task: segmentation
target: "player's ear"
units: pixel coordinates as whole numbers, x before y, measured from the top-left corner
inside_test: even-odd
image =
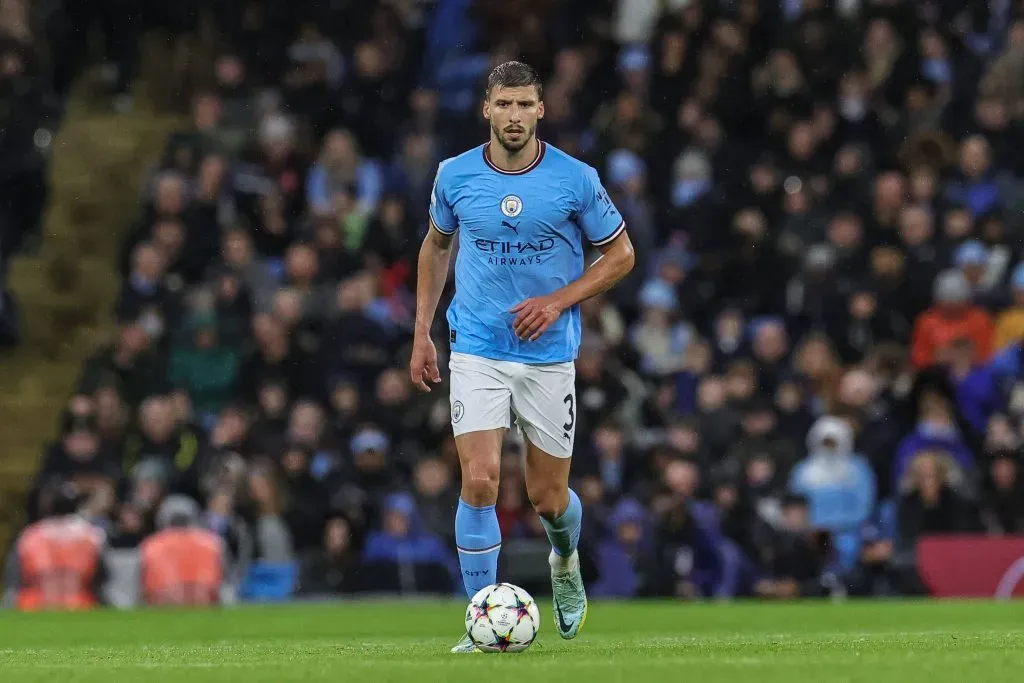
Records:
[[[538,105],[538,119],[543,119],[544,117],[545,111],[544,102],[540,101]]]
[[[490,119],[489,100],[485,99],[482,104],[482,110],[484,118],[488,120]]]

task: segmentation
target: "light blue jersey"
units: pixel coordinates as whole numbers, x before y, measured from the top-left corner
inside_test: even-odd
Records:
[[[455,267],[456,293],[447,313],[452,350],[485,358],[533,364],[565,362],[576,359],[581,337],[581,319],[577,305],[568,310],[535,341],[521,340],[514,334],[512,307],[528,298],[550,294],[579,278],[584,272],[584,239],[597,246],[610,243],[624,231],[624,221],[602,185],[595,169],[540,141],[537,159],[520,172],[500,171],[487,157],[488,143],[440,163],[429,207],[432,228],[448,236],[458,232],[458,253]]]

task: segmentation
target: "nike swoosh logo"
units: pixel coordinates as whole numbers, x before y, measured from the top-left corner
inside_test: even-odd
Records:
[[[555,610],[560,629],[562,633],[566,633],[570,632],[574,624],[570,623],[566,623],[562,614],[560,608],[556,602],[555,606]]]

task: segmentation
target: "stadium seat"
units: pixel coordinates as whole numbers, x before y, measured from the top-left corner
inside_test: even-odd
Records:
[[[274,564],[262,562],[255,562],[249,568],[240,588],[240,596],[243,601],[258,602],[279,601],[288,599],[293,593],[297,585],[298,573],[298,565],[294,563]]]

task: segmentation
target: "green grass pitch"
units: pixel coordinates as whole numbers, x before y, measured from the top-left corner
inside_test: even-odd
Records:
[[[1024,679],[1024,603],[912,602],[763,604],[593,603],[585,630],[576,641],[562,642],[552,628],[549,606],[543,602],[541,635],[529,651],[515,655],[451,655],[446,651],[458,638],[463,616],[463,603],[389,602],[234,608],[208,612],[154,611],[24,615],[0,612],[0,681],[5,683],[264,682],[480,683],[557,681],[586,683],[667,681],[848,682],[1010,682]]]

